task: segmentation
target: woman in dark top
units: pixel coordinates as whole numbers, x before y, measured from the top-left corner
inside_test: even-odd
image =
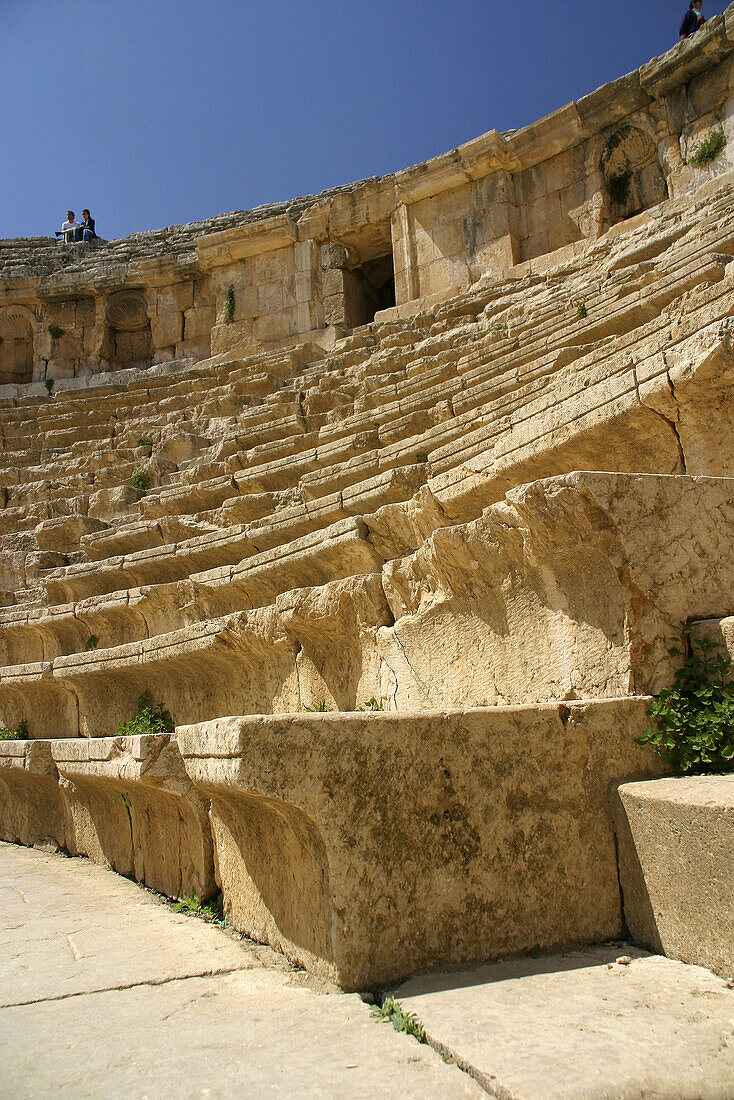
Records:
[[[96,237],[95,226],[95,221],[91,216],[89,210],[82,210],[82,222],[75,232],[75,239],[78,241],[90,241]]]
[[[680,35],[681,39],[685,39],[691,36],[705,23],[705,19],[701,14],[702,0],[691,0],[688,11],[684,18],[680,28]]]

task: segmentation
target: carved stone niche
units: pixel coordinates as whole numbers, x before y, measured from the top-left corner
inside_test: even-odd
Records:
[[[609,210],[613,223],[631,217],[659,203],[668,197],[667,185],[659,160],[657,146],[651,137],[642,129],[625,124],[613,132],[608,138],[602,153],[600,165]]]
[[[31,382],[33,373],[33,316],[29,310],[21,306],[10,306],[0,310],[0,384],[22,384]]]
[[[147,302],[144,292],[140,290],[123,290],[112,293],[107,301],[105,313],[105,339],[101,356],[114,368],[119,369],[131,367],[144,368],[150,366],[152,359],[152,345],[151,328],[147,310]]]

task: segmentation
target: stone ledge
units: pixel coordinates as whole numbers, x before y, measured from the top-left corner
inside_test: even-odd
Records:
[[[178,729],[177,738],[189,777],[211,801],[211,821],[227,916],[238,929],[285,952],[290,958],[351,990],[380,985],[427,967],[458,965],[542,946],[597,941],[622,934],[622,922],[614,841],[607,794],[609,781],[640,769],[660,774],[657,760],[634,742],[647,725],[647,699],[628,699],[582,704],[544,705],[403,716],[344,714],[223,719]]]
[[[673,778],[621,784],[613,800],[625,918],[634,941],[678,960],[706,967],[731,978],[734,973],[734,909],[731,898],[734,887],[734,775]]]

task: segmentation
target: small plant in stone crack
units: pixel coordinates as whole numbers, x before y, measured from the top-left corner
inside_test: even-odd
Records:
[[[374,1006],[371,1011],[371,1015],[380,1022],[390,1022],[395,1030],[412,1036],[420,1043],[427,1043],[424,1027],[418,1018],[414,1013],[404,1011],[402,1005],[391,996],[380,1005]]]
[[[321,713],[326,712],[326,703],[324,698],[316,703],[312,706],[305,706],[304,710],[308,712],[314,712]]]
[[[6,727],[0,727],[0,741],[21,740],[28,740],[29,736],[29,729],[27,720],[21,720],[18,724],[16,728],[12,730]]]
[[[234,321],[235,313],[235,294],[233,286],[230,286],[227,291],[225,302],[224,314],[226,323],[231,323]]]
[[[170,903],[173,911],[194,915],[211,923],[225,924],[223,908],[223,896],[221,891],[214,899],[204,905],[197,894],[188,895],[184,894],[181,899]]]
[[[65,330],[57,325],[52,324],[48,326],[47,330],[50,335],[54,340],[58,340],[65,334]]]
[[[587,303],[588,299],[588,295],[584,295],[575,299],[573,303],[576,309],[578,319],[586,318],[588,315]]]
[[[127,796],[123,793],[113,793],[112,798],[113,803],[125,806],[128,810],[131,808],[131,804]]]
[[[383,711],[383,705],[373,696],[361,706],[356,709],[359,711],[374,711],[372,712]]]
[[[418,464],[423,464],[428,462],[429,458],[428,454],[422,452],[418,452],[415,456],[415,462]]]
[[[136,711],[132,718],[118,726],[113,736],[126,736],[169,733],[174,731],[175,725],[170,713],[161,702],[154,704],[150,694],[147,690],[138,699]]]
[[[96,649],[98,645],[99,641],[98,637],[92,633],[87,640],[85,647],[85,651],[92,651]]]
[[[49,396],[51,396],[54,386],[54,379],[46,379],[44,383],[46,389]]]
[[[673,644],[667,650],[672,657],[683,658],[682,666],[676,671],[673,687],[661,691],[647,712],[653,723],[638,741],[640,745],[648,745],[678,774],[713,774],[734,771],[734,681],[732,677],[733,663],[720,644],[705,638],[694,638],[691,625],[683,623],[680,627],[681,645]]]
[[[495,334],[504,335],[508,335],[509,326],[507,322],[497,322],[490,325],[483,335]]]
[[[151,482],[150,476],[143,471],[136,471],[131,480],[131,487],[138,491],[145,492],[150,488]]]
[[[153,439],[149,437],[142,437],[137,440],[137,446],[142,447],[148,449],[152,449],[154,445]]]
[[[708,134],[700,143],[691,157],[691,162],[699,167],[704,167],[711,163],[717,158],[724,148],[726,144],[726,138],[722,130],[712,130]]]

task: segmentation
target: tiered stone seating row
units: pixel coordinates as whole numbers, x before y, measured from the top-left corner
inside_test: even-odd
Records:
[[[109,866],[173,897],[195,893],[204,900],[222,888],[229,922],[286,953],[293,961],[350,989],[375,988],[425,967],[446,966],[563,942],[603,940],[621,935],[622,923],[613,832],[608,806],[609,783],[622,774],[657,774],[648,752],[634,743],[646,722],[644,699],[406,715],[370,714],[226,718],[156,736],[0,743],[0,837],[28,844],[58,845]],[[424,887],[417,893],[408,887],[417,877]]]
[[[119,393],[110,382],[83,393],[62,391],[50,404],[16,402],[0,411],[6,440],[29,438],[29,412],[36,410],[38,456],[53,456],[59,474],[50,503],[71,510],[60,532],[49,519],[38,529],[38,540],[68,537],[78,545],[61,568],[39,568],[38,586],[1,613],[0,704],[6,721],[18,720],[19,707],[47,697],[55,705],[39,710],[44,734],[106,733],[140,686],[152,686],[163,667],[182,659],[189,643],[199,655],[252,628],[242,609],[271,608],[287,593],[379,573],[384,565],[417,550],[431,533],[451,521],[467,523],[523,479],[576,467],[730,473],[726,458],[702,433],[700,410],[712,397],[695,380],[703,329],[710,334],[707,354],[726,357],[734,266],[724,247],[732,247],[731,180],[710,185],[708,197],[666,204],[626,235],[612,235],[545,278],[519,273],[514,282],[481,286],[417,317],[414,323],[388,322],[339,341],[329,355],[314,345],[259,357],[137,374]],[[85,515],[74,446],[109,420],[113,410],[129,409],[122,451],[137,438],[154,438],[153,451],[180,460],[157,487],[137,500],[110,498],[107,521]],[[364,684],[385,706],[456,701],[432,680],[429,695],[414,685],[402,696],[393,689],[385,649],[370,666],[383,665],[383,677]],[[118,682],[106,727],[78,710],[78,683],[100,684],[113,668]],[[258,691],[235,695],[243,712],[287,708],[289,696]],[[179,720],[198,721],[216,712],[190,702]],[[594,274],[599,289],[584,298],[585,317],[575,296]],[[112,463],[119,453],[106,437],[104,453],[83,461]],[[485,686],[472,703],[508,698]],[[713,216],[702,232],[696,220],[703,201]],[[671,386],[677,358],[684,361],[683,386]],[[358,705],[353,686],[339,705]],[[92,529],[80,535],[75,508]],[[371,630],[391,625],[381,610]],[[109,492],[135,494],[111,480]],[[637,273],[632,287],[624,279],[631,264]],[[336,698],[321,676],[323,698]],[[80,437],[64,452],[65,435]],[[28,515],[20,494],[13,503]],[[221,417],[223,400],[234,407]]]

